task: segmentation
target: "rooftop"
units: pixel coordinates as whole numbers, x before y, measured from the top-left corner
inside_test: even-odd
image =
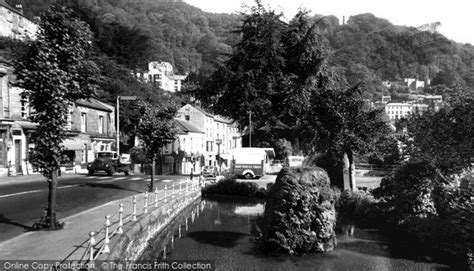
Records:
[[[177,125],[180,130],[186,133],[190,133],[188,132],[195,133],[203,133],[205,132],[201,130],[190,122],[180,119],[175,119]]]
[[[94,99],[85,100],[87,99],[85,99],[81,99],[76,101],[76,105],[90,108],[99,110],[101,111],[110,112],[114,111],[111,108],[107,107],[98,101]]]

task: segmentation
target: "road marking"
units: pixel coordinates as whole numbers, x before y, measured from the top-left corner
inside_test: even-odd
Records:
[[[128,178],[126,177],[116,177],[118,178],[114,178],[114,180],[122,180]]]
[[[107,176],[102,176],[104,177],[99,177],[96,179],[101,179],[102,180],[106,179],[110,179],[113,177]]]
[[[62,186],[58,187],[58,189],[67,188],[79,186],[78,184],[74,185],[70,185]]]
[[[132,181],[141,180],[145,179],[142,177],[134,177],[129,179]]]
[[[10,197],[11,196],[16,196],[26,194],[38,192],[45,191],[43,190],[30,190],[32,191],[28,191],[16,193],[4,195],[0,196],[0,198]]]

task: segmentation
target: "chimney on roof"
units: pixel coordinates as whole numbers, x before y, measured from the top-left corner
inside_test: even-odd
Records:
[[[15,5],[15,7],[22,15],[23,13],[23,7],[21,3],[19,3]]]

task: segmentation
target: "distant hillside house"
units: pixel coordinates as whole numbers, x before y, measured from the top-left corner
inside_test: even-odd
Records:
[[[180,75],[174,74],[173,68],[171,64],[167,62],[160,62],[154,61],[149,63],[148,68],[148,72],[142,73],[144,74],[137,73],[136,77],[143,80],[146,82],[151,82],[158,87],[164,90],[171,92],[177,92],[181,91],[182,81],[186,79],[186,75]]]
[[[34,22],[27,18],[23,14],[22,7],[23,6],[19,5],[15,8],[12,7],[5,2],[5,0],[0,0],[0,36],[9,37],[15,39],[23,40],[27,38],[34,39],[37,31],[38,27]]]
[[[425,83],[424,81],[421,81],[417,79],[413,78],[405,78],[404,81],[410,89],[415,90],[420,89],[418,88],[423,88],[425,87]],[[429,83],[426,84],[427,85],[429,85]]]

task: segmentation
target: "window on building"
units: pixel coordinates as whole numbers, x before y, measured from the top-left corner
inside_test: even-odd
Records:
[[[13,13],[10,11],[8,11],[7,14],[7,21],[12,22],[13,20]]]
[[[66,124],[65,129],[67,130],[71,130],[72,128],[72,119],[73,109],[73,105],[71,104],[68,109],[68,112],[66,116]]]
[[[104,134],[104,118],[103,116],[99,116],[98,131],[98,133],[102,134],[103,132]]]
[[[213,150],[213,142],[211,141],[207,141],[206,144],[206,151],[208,152],[212,152]]]
[[[23,98],[20,100],[21,108],[21,118],[26,119],[30,116],[29,103],[28,99],[27,98]]]
[[[87,144],[84,144],[82,155],[81,159],[81,163],[87,163],[87,159],[88,153]]]
[[[85,113],[81,113],[81,132],[86,132],[87,130],[87,114]]]
[[[190,115],[185,115],[185,119],[186,121],[190,121]]]

